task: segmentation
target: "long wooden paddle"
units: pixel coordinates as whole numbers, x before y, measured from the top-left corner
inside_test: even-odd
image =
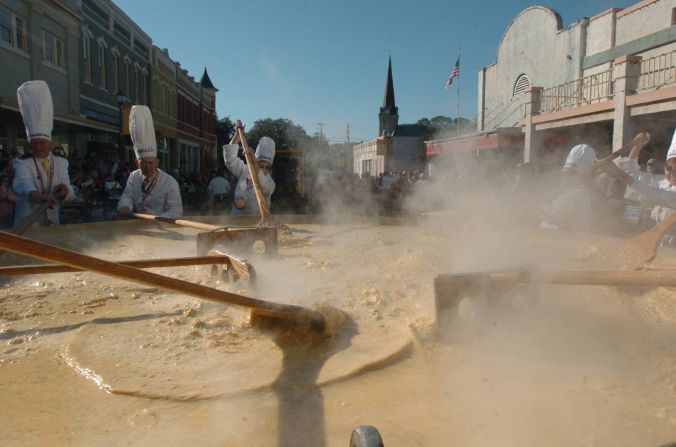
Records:
[[[247,140],[244,132],[242,123],[239,119],[236,123],[236,132],[238,133],[240,141],[242,145],[245,158],[249,167],[249,172],[254,188],[256,198],[261,215],[261,220],[259,221],[259,225],[270,224],[273,220],[258,177],[258,166],[249,148]]]
[[[130,213],[135,217],[148,220],[161,221],[159,222],[169,223],[177,225],[210,231],[219,230],[224,228],[222,227],[203,223],[199,222],[182,219],[178,219],[156,216],[148,214],[142,213]]]
[[[106,261],[5,232],[0,232],[0,248],[17,253],[85,270],[96,272],[104,275],[175,291],[181,293],[221,303],[239,306],[248,308],[260,315],[271,318],[285,320],[301,326],[315,332],[323,332],[325,328],[325,320],[321,313],[298,306],[274,303],[233,293],[199,285],[120,264]]]
[[[232,258],[225,253],[219,252],[206,256],[157,259],[132,260],[119,261],[116,263],[137,268],[154,268],[219,264],[229,264]],[[0,276],[43,274],[61,273],[70,272],[83,271],[83,269],[64,265],[50,264],[44,265],[25,265],[0,267]],[[237,260],[238,268],[242,261]]]
[[[37,209],[26,218],[21,224],[21,225],[13,230],[12,233],[19,235],[21,235],[27,231],[31,226],[42,214],[46,212],[48,208],[52,205],[50,202],[42,202]]]

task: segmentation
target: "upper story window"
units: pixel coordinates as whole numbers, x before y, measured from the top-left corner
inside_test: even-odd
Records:
[[[166,115],[169,111],[169,90],[166,85],[163,85],[163,111]]]
[[[0,9],[0,41],[8,45],[19,49],[25,51],[27,50],[27,45],[25,31],[25,22],[23,18],[15,14],[3,9]]]
[[[112,62],[112,89],[111,89],[114,93],[119,91],[119,54],[115,51],[115,47],[111,50]]]
[[[105,45],[105,43],[100,41],[99,44],[99,77],[100,81],[99,85],[101,89],[106,89],[107,85],[106,84],[106,75],[107,71],[106,67],[107,53],[107,48]]]
[[[64,58],[64,45],[62,40],[56,37],[49,33],[45,32],[44,35],[44,40],[43,53],[45,61],[57,66],[62,67],[65,65]]]
[[[522,93],[531,86],[531,82],[526,74],[521,74],[517,79],[517,80],[514,85],[513,93],[513,97]]]
[[[125,83],[125,93],[126,91],[129,96],[131,96],[131,92],[130,87],[131,86],[130,79],[130,61],[125,55],[124,61]]]
[[[127,45],[130,45],[130,32],[124,27],[117,22],[115,22],[114,25],[113,30],[113,34],[120,39]]]
[[[87,29],[83,33],[83,50],[84,78],[84,82],[91,84],[92,80],[91,42],[92,37]]]
[[[87,15],[92,18],[100,24],[103,27],[107,29],[108,28],[109,16],[108,12],[99,6],[98,4],[91,0],[83,0],[82,2],[83,8]]]
[[[134,68],[134,89],[133,96],[136,103],[137,104],[141,104],[140,99],[140,89],[139,68],[135,63]]]

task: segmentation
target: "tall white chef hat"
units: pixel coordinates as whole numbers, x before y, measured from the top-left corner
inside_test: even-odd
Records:
[[[676,158],[676,129],[672,138],[671,144],[669,148],[667,153],[666,160],[668,160],[672,158]]]
[[[134,151],[137,159],[149,157],[157,157],[157,147],[156,138],[151,111],[147,106],[139,105],[134,105],[130,111],[129,124],[129,129]]]
[[[275,144],[274,140],[267,136],[263,136],[260,140],[258,144],[256,149],[255,156],[258,161],[268,161],[271,165],[274,159],[275,153]]]
[[[42,139],[52,142],[53,118],[53,103],[51,94],[47,82],[40,80],[35,81],[29,81],[21,85],[17,90],[18,103],[25,125],[28,140]]]
[[[596,154],[594,150],[591,146],[584,144],[580,144],[573,147],[568,154],[564,167],[567,168],[571,168],[578,172],[579,172],[593,165],[597,160]]]

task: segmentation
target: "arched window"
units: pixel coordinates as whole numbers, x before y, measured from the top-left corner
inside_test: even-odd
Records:
[[[526,74],[521,74],[517,79],[514,85],[513,93],[513,97],[522,93],[528,88],[531,86],[531,82]]]

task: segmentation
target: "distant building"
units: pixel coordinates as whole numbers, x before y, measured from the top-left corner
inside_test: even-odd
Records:
[[[26,144],[25,132],[17,101],[16,90],[24,82],[38,79],[46,81],[52,93],[55,114],[53,138],[55,144],[81,156],[133,158],[127,118],[131,106],[136,104],[149,105],[153,114],[158,142],[158,153],[163,169],[183,168],[188,171],[200,171],[207,165],[215,165],[216,137],[216,89],[205,70],[199,83],[168,56],[169,52],[153,46],[152,39],[111,0],[0,0],[0,151],[14,152]],[[123,98],[121,108],[117,97]]]
[[[394,86],[392,72],[391,57],[388,62],[388,67],[383,105],[380,109],[379,118],[379,134],[377,138],[354,145],[352,161],[353,172],[361,175],[366,173],[372,176],[376,176],[386,171],[395,170],[415,170],[424,169],[426,163],[424,151],[423,135],[427,130],[427,126],[417,125],[399,125],[398,108],[395,103]]]
[[[631,140],[638,131],[645,129],[654,135],[647,152],[663,158],[676,125],[676,0],[644,0],[624,9],[609,9],[589,18],[582,18],[564,27],[561,17],[555,10],[542,6],[533,6],[525,9],[512,20],[499,43],[495,62],[478,70],[478,111],[477,132],[474,136],[427,142],[427,153],[431,156],[454,157],[467,167],[473,164],[467,162],[493,154],[511,162],[528,161],[550,166],[560,166],[568,149],[576,144],[584,142],[593,146],[599,155],[619,148]]]
[[[78,47],[80,64],[79,68],[80,112],[90,125],[78,129],[78,147],[89,155],[94,152],[98,155],[117,153],[120,158],[130,160],[132,156],[131,143],[128,137],[123,138],[125,148],[119,148],[120,116],[120,107],[116,98],[117,93],[125,97],[126,114],[131,104],[148,104],[149,65],[152,40],[141,28],[110,0],[80,0],[82,14],[81,37]],[[122,129],[123,133],[128,135],[128,129]],[[73,68],[73,73],[79,73]]]
[[[152,46],[151,78],[151,104],[158,147],[158,155],[161,169],[169,172],[179,167],[179,162],[177,146],[177,98],[176,75],[176,63],[170,59],[168,50]]]
[[[29,80],[45,80],[50,87],[54,105],[54,128],[52,137],[56,145],[61,145],[72,150],[76,145],[76,137],[78,128],[89,123],[81,116],[79,90],[79,55],[82,15],[75,0],[63,0],[58,2],[43,0],[30,1],[22,0],[0,0],[0,150],[14,152],[27,144],[26,135],[17,100],[17,87]],[[101,125],[105,129],[111,129],[110,125]]]

